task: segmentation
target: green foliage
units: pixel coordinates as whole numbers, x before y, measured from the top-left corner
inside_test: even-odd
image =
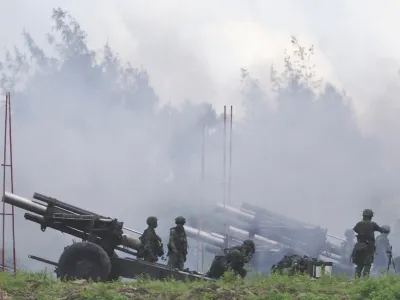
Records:
[[[87,300],[98,299],[112,300],[135,299],[217,299],[225,300],[246,299],[299,299],[332,300],[336,299],[373,300],[390,300],[400,299],[400,282],[397,276],[384,276],[377,278],[354,280],[339,276],[325,277],[318,279],[314,279],[307,276],[300,276],[292,277],[273,275],[266,277],[258,275],[249,280],[244,280],[229,273],[225,274],[223,278],[217,282],[210,282],[202,281],[185,283],[171,280],[159,281],[151,281],[143,277],[135,282],[129,282],[119,281],[111,283],[88,283],[84,281],[66,282],[60,282],[55,280],[43,273],[34,274],[28,273],[19,273],[14,277],[8,273],[0,274],[0,287],[4,299],[35,299],[40,300],[55,299],[74,300],[83,299]]]
[[[291,51],[285,50],[284,53],[284,70],[281,75],[275,70],[274,66],[271,66],[271,81],[273,85],[273,88],[277,93],[288,87],[298,86],[304,88],[314,89],[319,88],[321,84],[321,80],[316,77],[315,64],[313,64],[312,60],[314,53],[314,47],[313,45],[308,48],[301,46],[298,40],[295,36],[291,36]]]

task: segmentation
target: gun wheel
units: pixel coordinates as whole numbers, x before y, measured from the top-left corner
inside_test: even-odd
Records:
[[[111,271],[111,261],[105,250],[96,244],[89,242],[77,242],[66,248],[59,259],[57,271],[57,275],[63,280],[77,280],[82,279],[96,281],[106,281],[109,279],[109,275]]]

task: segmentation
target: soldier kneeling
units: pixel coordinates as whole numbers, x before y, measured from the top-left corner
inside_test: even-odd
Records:
[[[243,278],[247,275],[247,271],[244,267],[246,263],[250,262],[252,255],[255,251],[255,247],[254,242],[250,240],[246,240],[241,246],[235,246],[224,250],[224,253],[220,255],[216,255],[209,270],[206,274],[206,276],[211,278],[218,279],[223,276],[224,272],[233,271],[235,275],[239,275]]]
[[[277,273],[281,275],[288,274],[286,275],[292,276],[296,274],[304,274],[304,273],[307,269],[306,262],[305,260],[309,257],[305,256],[304,257],[297,255],[293,254],[295,255],[286,255],[276,264],[271,267],[271,273]]]

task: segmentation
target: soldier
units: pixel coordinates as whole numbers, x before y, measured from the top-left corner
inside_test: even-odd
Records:
[[[244,241],[242,245],[232,247],[231,250],[235,250],[233,249],[239,250],[242,255],[243,255],[244,263],[249,263],[251,260],[255,252],[255,243],[250,239],[248,239]]]
[[[182,270],[186,261],[186,257],[188,252],[188,248],[186,232],[185,233],[184,225],[186,222],[185,217],[180,216],[175,219],[176,226],[170,229],[170,234],[168,246],[168,255],[169,257],[168,262],[168,266]]]
[[[138,258],[142,258],[146,261],[151,262],[157,262],[159,257],[163,257],[164,253],[163,245],[160,237],[156,234],[155,229],[158,225],[158,220],[155,216],[151,216],[147,218],[147,223],[148,227],[144,231],[140,238],[141,245],[138,251]]]
[[[387,233],[381,233],[376,239],[376,251],[374,261],[374,270],[375,268],[378,270],[386,269],[388,265],[388,252],[390,251],[391,247],[388,237],[388,235],[390,231],[390,226],[386,225],[382,225],[382,229],[386,229]]]
[[[355,265],[356,263],[356,272],[355,277],[360,278],[362,273],[363,277],[368,277],[370,273],[371,267],[374,260],[375,244],[375,239],[374,232],[377,231],[381,233],[388,233],[387,229],[381,227],[376,223],[372,221],[373,215],[373,211],[370,209],[365,209],[363,212],[363,220],[357,223],[353,229],[357,236],[357,242],[353,249],[352,256],[352,260]]]
[[[212,278],[217,279],[221,277],[224,273],[228,271],[232,271],[243,278],[247,275],[247,270],[243,267],[246,263],[250,262],[255,252],[255,245],[252,240],[248,239],[243,244],[238,246],[234,246],[228,249],[224,249],[224,253],[222,254],[216,255],[209,270],[206,274],[206,276]]]
[[[285,255],[278,263],[273,265],[271,268],[271,273],[277,273],[281,275],[288,274],[286,275],[292,276],[298,273],[303,274],[307,268],[307,266],[305,263],[305,259],[307,259],[307,255],[303,257],[296,254],[288,254],[290,255]]]
[[[349,229],[345,231],[345,234],[346,240],[342,243],[341,248],[341,262],[348,265],[351,263],[351,257],[353,249],[355,244],[355,239],[354,241],[355,236],[354,231],[350,229]]]

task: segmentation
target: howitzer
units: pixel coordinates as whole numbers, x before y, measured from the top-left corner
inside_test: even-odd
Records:
[[[309,256],[315,257],[322,253],[326,256],[329,256],[334,259],[338,259],[341,254],[340,246],[332,242],[328,241],[328,238],[341,242],[343,239],[331,235],[324,229],[317,226],[297,221],[269,211],[265,209],[247,204],[243,204],[241,208],[236,208],[228,205],[218,204],[216,212],[222,215],[221,219],[236,220],[245,223],[240,229],[247,231],[251,239],[257,236],[274,241],[281,246],[293,248],[301,249]]]
[[[257,271],[268,274],[269,270],[264,267],[281,259],[287,250],[292,250],[299,255],[303,256],[316,257],[323,261],[332,262],[334,266],[334,272],[350,274],[349,270],[353,270],[352,266],[347,266],[343,263],[341,246],[337,242],[341,243],[344,239],[329,234],[326,229],[282,216],[259,207],[244,204],[239,208],[219,203],[215,210],[215,214],[212,219],[213,223],[208,221],[204,229],[220,234],[222,240],[229,238],[243,241],[244,240],[250,238],[257,244],[256,248],[261,250],[255,256],[255,270],[261,265],[263,270]],[[206,247],[207,252],[216,253],[216,248]],[[190,238],[199,240],[198,236],[194,234]],[[193,233],[199,230],[193,227]],[[203,239],[203,242],[216,245],[208,242]],[[327,239],[334,239],[332,242]]]
[[[66,247],[56,263],[36,256],[29,256],[33,259],[56,266],[56,275],[63,279],[91,279],[97,281],[109,281],[119,277],[134,278],[143,274],[147,275],[154,279],[173,278],[177,280],[192,280],[201,279],[212,280],[199,273],[173,269],[161,264],[148,262],[135,258],[122,258],[117,255],[116,250],[135,256],[141,243],[138,238],[126,234],[124,230],[140,233],[123,226],[123,222],[88,211],[47,196],[35,193],[33,198],[42,202],[30,200],[6,191],[2,201],[30,212],[24,214],[25,219],[39,224],[42,231],[51,228],[83,240]]]

